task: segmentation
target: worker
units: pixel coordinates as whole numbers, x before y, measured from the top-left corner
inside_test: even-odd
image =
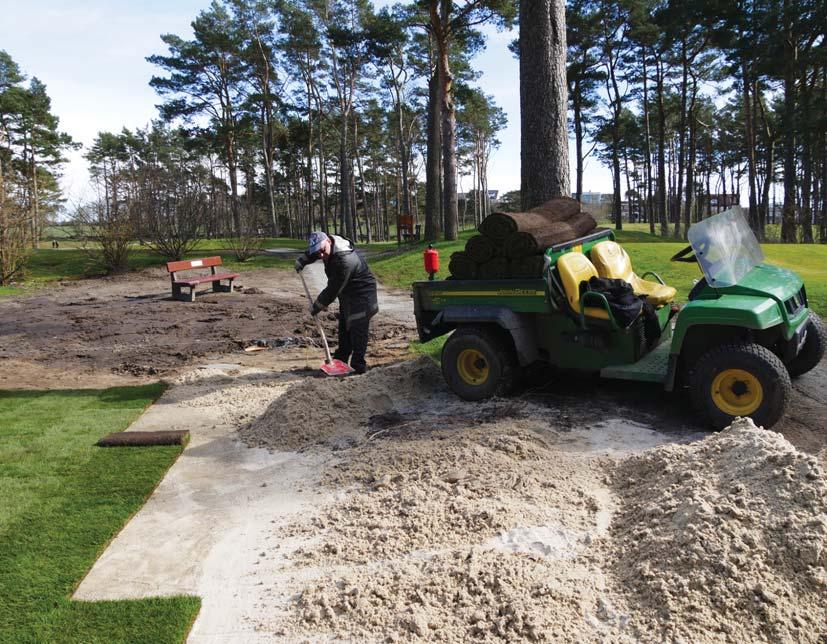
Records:
[[[310,313],[314,316],[324,310],[338,297],[339,302],[338,347],[331,357],[350,365],[358,375],[366,372],[367,367],[365,358],[368,344],[370,319],[378,312],[377,287],[376,281],[364,258],[356,252],[354,245],[349,239],[336,235],[329,235],[320,231],[310,233],[307,251],[295,260],[295,268],[298,273],[307,265],[319,259],[323,260],[328,283],[311,306]]]

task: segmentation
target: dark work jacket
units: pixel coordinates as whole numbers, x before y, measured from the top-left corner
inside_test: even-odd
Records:
[[[378,311],[377,284],[365,260],[356,251],[351,241],[337,235],[329,235],[333,243],[331,255],[325,262],[325,270],[328,280],[327,287],[318,295],[317,303],[327,308],[338,297],[340,309],[340,315],[344,317],[347,326],[360,319],[372,317]],[[308,257],[306,263],[312,263]]]

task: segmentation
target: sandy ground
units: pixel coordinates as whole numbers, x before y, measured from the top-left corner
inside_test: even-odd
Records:
[[[193,439],[145,506],[116,537],[77,589],[76,599],[110,599],[193,593],[204,602],[189,642],[332,641],[827,641],[823,598],[827,593],[827,487],[827,365],[798,379],[788,417],[770,433],[745,426],[712,437],[694,422],[688,400],[652,386],[553,373],[517,398],[466,404],[447,392],[437,369],[426,360],[399,363],[414,332],[408,294],[383,291],[369,360],[382,368],[334,382],[317,376],[321,354],[298,279],[289,271],[261,271],[245,275],[241,285],[263,292],[204,295],[195,305],[169,301],[164,275],[150,272],[109,280],[94,280],[0,304],[0,387],[66,387],[130,384],[164,377],[173,386],[130,430],[189,429]],[[250,354],[242,349],[261,337],[270,340],[268,350]],[[324,283],[317,266],[308,271],[313,291]],[[335,316],[324,320],[335,341]]]
[[[680,409],[662,413],[615,391],[579,407],[541,392],[478,404],[463,403],[447,392],[427,359],[396,364],[335,382],[337,400],[354,413],[336,424],[323,421],[328,406],[319,396],[324,379],[308,377],[301,355],[284,356],[284,363],[261,368],[221,362],[187,372],[131,430],[187,427],[194,439],[144,508],[112,543],[77,590],[77,599],[112,599],[194,592],[205,602],[189,642],[485,640],[620,641],[730,641],[734,639],[817,642],[823,635],[824,556],[827,524],[819,518],[827,491],[815,458],[797,450],[779,434],[748,429],[716,447],[716,437],[680,420]],[[711,627],[718,615],[695,596],[687,607],[678,599],[696,583],[685,567],[719,578],[718,563],[738,569],[738,548],[748,556],[753,543],[759,566],[734,580],[756,600],[728,607],[729,631]],[[669,562],[677,537],[688,553],[697,552],[694,534],[715,557]],[[672,603],[667,619],[658,612],[667,591]],[[787,567],[803,553],[811,563],[798,570]],[[699,527],[674,533],[675,520]],[[730,501],[727,485],[746,481]],[[787,524],[793,542],[776,542]],[[238,437],[267,446],[272,449],[246,447]],[[756,433],[776,438],[753,445]],[[287,440],[293,452],[272,450]],[[736,535],[733,546],[718,535]],[[777,553],[789,553],[779,568]],[[723,517],[707,526],[697,521]]]

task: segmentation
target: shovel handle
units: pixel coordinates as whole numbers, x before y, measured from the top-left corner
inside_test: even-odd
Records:
[[[332,359],[329,348],[323,328],[320,321],[316,315],[312,315],[323,342],[326,360],[327,365],[332,363]],[[303,275],[302,271],[299,271],[299,275],[301,279],[308,300],[312,307],[313,300]]]

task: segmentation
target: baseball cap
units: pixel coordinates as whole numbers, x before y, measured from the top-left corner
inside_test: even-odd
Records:
[[[319,231],[314,231],[309,235],[308,242],[307,254],[311,256],[315,254],[320,250],[323,242],[329,238],[326,233]]]

